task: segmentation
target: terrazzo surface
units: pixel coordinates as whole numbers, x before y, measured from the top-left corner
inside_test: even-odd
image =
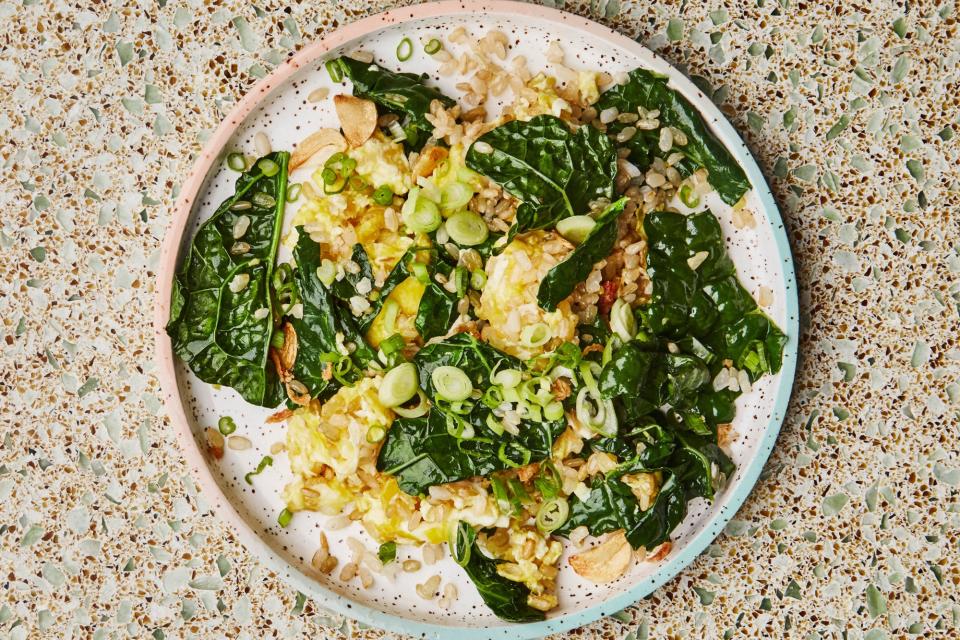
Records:
[[[953,3],[765,0],[643,3],[600,1],[552,4],[599,20],[643,42],[696,80],[721,107],[751,146],[781,207],[795,255],[803,311],[800,362],[794,396],[777,445],[752,496],[708,552],[645,601],[569,635],[586,638],[960,638],[960,450],[960,250],[958,120],[960,113],[960,40]],[[213,515],[191,481],[161,407],[152,359],[151,310],[158,249],[173,198],[201,145],[239,96],[307,40],[391,3],[241,2],[182,0],[117,4],[24,0],[0,4],[0,446],[0,635],[12,638],[393,637],[326,613],[255,562]]]

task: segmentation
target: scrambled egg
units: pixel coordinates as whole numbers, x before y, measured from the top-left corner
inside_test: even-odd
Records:
[[[600,73],[591,71],[577,71],[577,88],[581,105],[591,105],[599,99],[600,92],[596,82]]]
[[[359,147],[348,150],[346,154],[357,162],[355,173],[360,176],[363,180],[375,188],[386,185],[390,187],[395,194],[401,195],[407,192],[412,185],[412,174],[410,166],[402,145],[386,137],[382,133],[377,132]]]
[[[465,159],[465,150],[462,144],[456,144],[449,148],[447,156],[437,165],[428,177],[418,178],[417,183],[422,189],[421,194],[438,204],[443,214],[447,215],[465,209],[471,198],[483,188],[484,181],[480,175],[467,167]]]
[[[559,117],[562,111],[570,109],[570,104],[564,99],[558,95],[556,88],[556,81],[554,77],[539,73],[528,81],[526,86],[535,93],[535,100],[524,97],[519,98],[515,103],[512,114],[519,120],[528,120],[538,115],[549,114]]]
[[[490,323],[483,330],[482,338],[498,349],[523,359],[528,359],[542,352],[545,347],[527,347],[520,341],[523,327],[537,323],[545,323],[549,328],[553,340],[545,346],[574,339],[578,318],[571,309],[569,301],[562,301],[554,312],[546,312],[537,305],[537,293],[541,281],[548,271],[562,260],[569,248],[542,231],[536,231],[515,239],[498,255],[491,257],[486,264],[487,282],[480,297],[480,306],[477,311],[478,317]]]
[[[342,388],[316,411],[310,407],[297,409],[287,423],[286,447],[291,468],[297,479],[285,488],[284,497],[290,511],[315,510],[331,515],[337,513],[364,491],[364,484],[358,471],[371,476],[376,474],[376,459],[380,444],[367,442],[367,431],[375,424],[387,429],[393,421],[393,412],[381,405],[378,398],[379,378],[363,378],[355,386]]]

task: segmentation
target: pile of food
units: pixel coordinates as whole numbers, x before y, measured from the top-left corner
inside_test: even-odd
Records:
[[[168,330],[176,352],[202,381],[234,388],[250,404],[282,408],[270,420],[286,423],[286,442],[270,451],[287,455],[295,480],[285,488],[281,526],[302,510],[325,513],[327,532],[358,521],[378,548],[352,537],[353,561],[338,563],[324,536],[313,566],[369,587],[377,573],[394,580],[399,571],[419,571],[421,561],[397,557],[418,546],[427,565],[451,551],[494,614],[510,621],[535,621],[557,605],[556,581],[566,540],[571,570],[597,584],[621,578],[636,562],[663,559],[690,500],[714,497],[735,469],[724,448],[731,440],[736,398],[765,374],[779,371],[786,338],[741,284],[707,200],[715,190],[741,227],[753,221],[743,202],[750,183],[727,150],[712,136],[697,111],[660,76],[641,68],[619,76],[569,69],[555,44],[550,50],[551,72],[532,74],[498,31],[476,40],[460,29],[445,44],[431,39],[424,48],[445,75],[464,74],[459,102],[441,93],[422,76],[388,70],[361,52],[327,62],[332,79],[353,91],[332,97],[341,126],[314,132],[290,152],[269,150],[269,141],[258,135],[259,159],[232,153],[226,162],[240,173],[234,194],[201,226],[177,275]],[[457,589],[434,576],[415,586],[419,595],[450,605]],[[487,98],[513,94],[513,102],[496,117],[485,110]],[[224,455],[223,430],[210,430],[212,452]],[[277,263],[281,242],[292,248],[292,262]],[[248,483],[274,461],[268,456],[247,477]],[[415,45],[405,38],[397,54],[411,54]],[[293,171],[309,176],[294,184]]]

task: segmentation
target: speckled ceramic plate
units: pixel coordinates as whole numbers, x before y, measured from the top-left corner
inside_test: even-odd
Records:
[[[789,397],[796,361],[797,299],[791,255],[781,219],[763,176],[743,142],[715,106],[682,75],[638,43],[580,17],[530,4],[467,1],[429,3],[397,10],[358,21],[303,49],[259,84],[237,105],[208,143],[181,191],[165,243],[159,281],[155,323],[159,368],[167,408],[189,464],[207,499],[253,554],[322,606],[373,625],[425,637],[469,639],[493,637],[530,638],[575,627],[622,609],[657,588],[691,562],[723,528],[751,490],[774,443]],[[550,40],[561,41],[570,67],[618,72],[641,65],[670,76],[672,85],[696,104],[713,130],[741,163],[754,186],[747,203],[758,223],[754,229],[734,230],[729,209],[718,200],[710,203],[725,229],[729,249],[744,285],[755,293],[761,284],[775,292],[768,312],[789,336],[781,374],[765,378],[739,400],[735,429],[739,436],[731,450],[738,471],[712,505],[700,500],[690,503],[689,514],[676,532],[670,556],[657,563],[643,563],[612,584],[596,585],[582,581],[567,566],[565,558],[558,586],[560,605],[543,623],[524,625],[505,624],[490,613],[461,569],[449,559],[414,574],[403,574],[393,583],[380,576],[371,590],[316,573],[309,565],[325,520],[319,514],[299,513],[287,529],[276,525],[283,485],[292,478],[283,455],[249,487],[242,479],[283,435],[282,426],[264,424],[269,411],[247,406],[235,393],[201,384],[173,357],[164,326],[168,318],[171,283],[179,257],[198,226],[231,191],[237,175],[224,167],[223,156],[234,148],[253,153],[253,135],[263,129],[276,149],[287,149],[317,127],[337,125],[331,102],[307,103],[307,94],[320,87],[335,88],[322,67],[328,58],[361,49],[373,52],[380,62],[397,69],[396,45],[406,35],[414,41],[445,34],[461,24],[476,34],[497,27],[513,41],[512,55],[525,54],[532,70],[548,68],[543,55]],[[229,451],[221,461],[207,455],[202,431],[223,415],[232,415],[255,447],[245,451]],[[460,596],[450,610],[414,596],[414,585],[435,573],[457,584]],[[437,64],[418,47],[402,70],[437,74]],[[347,556],[345,537],[363,533],[348,529],[329,533],[334,552]],[[457,97],[454,78],[435,78],[444,92]]]

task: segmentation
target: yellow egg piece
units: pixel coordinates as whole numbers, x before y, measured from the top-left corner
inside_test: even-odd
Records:
[[[367,341],[375,348],[379,347],[380,343],[398,332],[408,343],[416,340],[418,336],[414,323],[425,287],[420,281],[413,277],[409,277],[394,288],[387,298],[387,301],[393,301],[398,307],[393,328],[387,326],[387,309],[381,309],[380,313],[375,317],[366,335]]]

